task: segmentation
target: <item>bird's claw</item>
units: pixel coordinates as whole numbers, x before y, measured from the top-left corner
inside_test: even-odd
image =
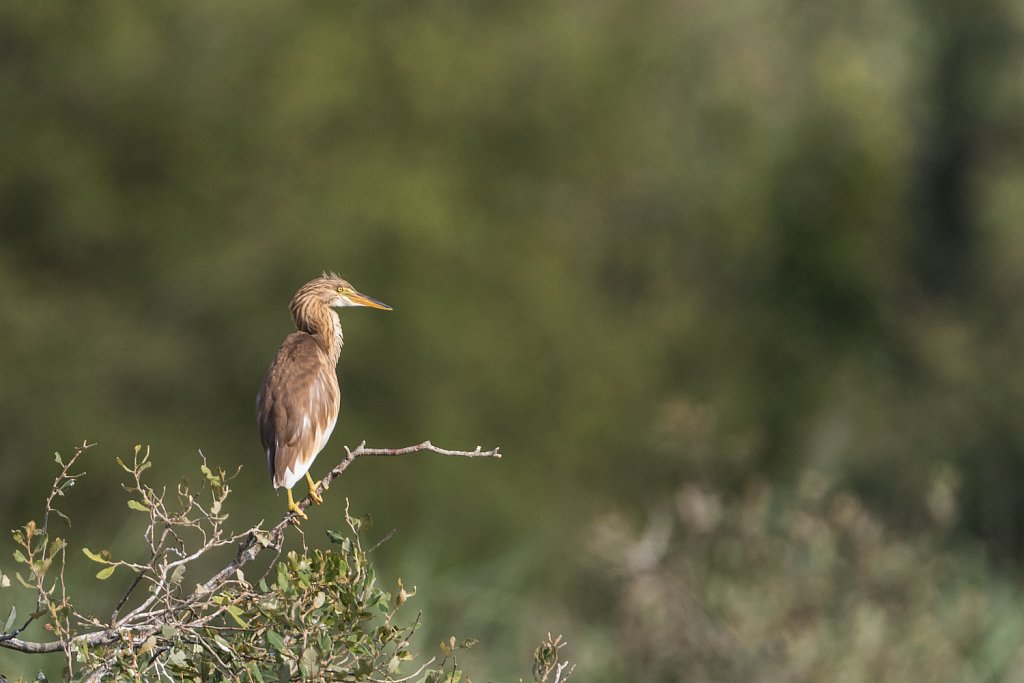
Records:
[[[290,489],[288,489],[288,496],[287,507],[290,512],[294,513],[298,516],[295,520],[298,524],[298,517],[300,517],[304,520],[308,520],[308,517],[305,513],[295,502]]]
[[[299,517],[304,520],[308,520],[308,516],[297,504],[293,503],[287,507],[291,512],[296,514]]]
[[[309,497],[312,503],[316,505],[319,505],[324,501],[317,491],[317,485],[308,473],[304,476],[306,477],[309,493]]]

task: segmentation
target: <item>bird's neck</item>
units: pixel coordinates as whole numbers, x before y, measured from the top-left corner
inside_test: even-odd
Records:
[[[343,333],[338,313],[330,307],[324,305],[317,308],[315,314],[308,316],[304,323],[299,325],[299,329],[310,334],[333,363],[337,364],[343,344]]]
[[[339,314],[333,309],[328,309],[331,322],[331,328],[327,336],[329,343],[323,348],[333,363],[337,364],[343,344],[343,334]]]

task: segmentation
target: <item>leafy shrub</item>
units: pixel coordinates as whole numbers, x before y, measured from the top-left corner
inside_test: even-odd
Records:
[[[63,652],[66,679],[78,681],[122,680],[247,681],[333,680],[338,681],[415,681],[419,683],[457,683],[463,676],[456,654],[477,644],[475,640],[441,642],[441,656],[425,659],[411,650],[411,640],[420,620],[401,611],[416,589],[407,590],[399,578],[395,593],[381,588],[360,534],[369,526],[369,517],[352,517],[346,500],[343,530],[329,532],[326,548],[309,548],[303,536],[302,549],[281,555],[285,532],[292,522],[290,513],[270,529],[259,525],[237,534],[225,527],[232,477],[202,461],[200,485],[194,488],[184,481],[172,492],[149,485],[143,477],[152,464],[148,450],[137,446],[131,464],[117,460],[130,478],[128,508],[149,517],[142,538],[149,560],[141,563],[117,559],[107,550],[82,549],[84,555],[101,566],[95,579],[107,580],[121,569],[135,575],[106,620],[78,610],[64,576],[69,541],[51,532],[53,517],[70,521],[56,504],[83,475],[76,466],[89,445],[84,443],[67,462],[55,455],[60,470],[47,499],[43,524],[30,521],[14,533],[17,584],[34,592],[36,608],[20,625],[13,605],[0,636],[0,646],[28,653]],[[566,681],[572,669],[557,656],[561,641],[550,637],[536,651],[535,680]],[[215,549],[237,546],[235,557],[190,591],[184,577]],[[260,576],[249,579],[242,569],[265,551],[277,554]],[[21,639],[24,631],[39,620],[55,640],[40,642]],[[327,485],[360,452],[385,454],[360,446],[323,481]],[[432,450],[449,455],[458,453],[434,448],[428,443],[398,451]],[[0,573],[0,587],[12,588],[11,577]],[[479,448],[466,457],[482,455]]]

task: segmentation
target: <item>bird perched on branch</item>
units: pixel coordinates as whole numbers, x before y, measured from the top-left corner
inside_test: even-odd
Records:
[[[305,519],[306,515],[295,503],[291,489],[301,478],[306,477],[311,501],[318,504],[322,501],[307,470],[327,442],[339,416],[340,392],[336,368],[343,342],[343,336],[339,315],[333,308],[360,306],[391,310],[390,306],[358,292],[345,280],[333,273],[326,273],[302,286],[291,300],[290,311],[298,331],[289,335],[279,349],[267,372],[257,397],[256,410],[261,440],[274,487],[286,487],[288,509]]]

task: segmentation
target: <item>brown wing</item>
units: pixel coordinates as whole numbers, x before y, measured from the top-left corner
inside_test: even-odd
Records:
[[[337,420],[339,410],[340,396],[334,365],[311,336],[303,332],[297,332],[290,335],[281,346],[267,373],[257,399],[256,408],[261,440],[274,486],[290,487],[305,474],[318,452],[324,447]]]

